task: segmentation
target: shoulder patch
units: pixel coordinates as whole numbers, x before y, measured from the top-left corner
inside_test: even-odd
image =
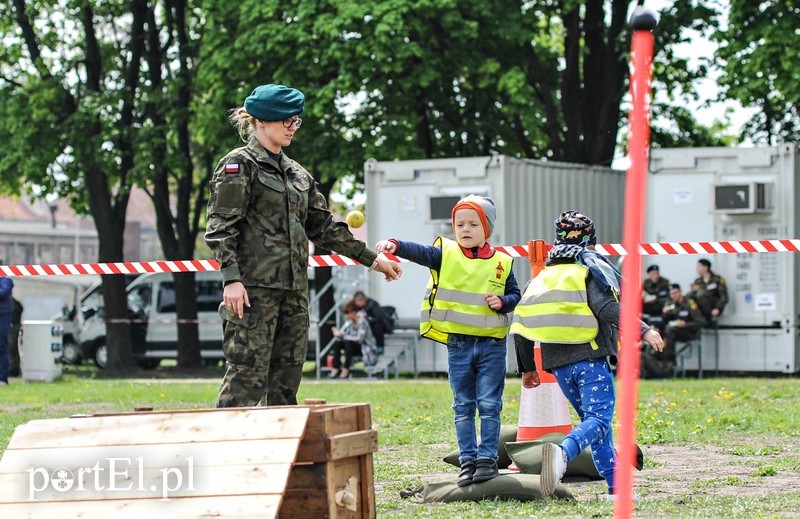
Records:
[[[229,163],[225,165],[225,173],[228,174],[238,174],[239,172],[240,167],[238,163]]]

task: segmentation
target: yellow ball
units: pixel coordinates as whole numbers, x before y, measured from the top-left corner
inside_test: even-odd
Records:
[[[348,213],[346,217],[346,222],[350,227],[354,228],[358,228],[362,226],[365,220],[365,216],[362,212],[357,210],[353,210]]]

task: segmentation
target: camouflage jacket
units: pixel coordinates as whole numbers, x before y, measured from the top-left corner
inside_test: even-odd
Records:
[[[695,289],[691,295],[696,301],[702,312],[709,318],[712,309],[717,308],[721,314],[729,300],[725,278],[712,273],[707,284],[702,277],[697,278],[694,282]]]
[[[683,320],[686,324],[685,328],[687,331],[696,332],[707,322],[705,317],[694,300],[684,296],[682,303],[671,302],[667,307],[667,309],[663,314],[663,319],[665,323],[677,320]]]
[[[309,240],[322,247],[347,256],[369,267],[377,257],[375,251],[367,248],[365,243],[355,239],[344,222],[335,222],[311,174],[283,153],[280,157],[280,164],[275,162],[255,138],[251,138],[248,145],[233,150],[220,160],[211,180],[205,239],[220,267],[223,282],[240,281],[246,286],[299,290],[308,288],[307,268]]]
[[[648,278],[643,281],[642,288],[643,292],[651,296],[655,296],[655,300],[649,301],[645,300],[643,304],[643,312],[653,316],[659,316],[665,304],[670,301],[669,297],[670,281],[666,278],[660,276],[658,282],[654,283]]]

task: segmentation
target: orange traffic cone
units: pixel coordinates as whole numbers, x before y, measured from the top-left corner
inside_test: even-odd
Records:
[[[534,388],[522,388],[520,398],[520,406],[517,436],[517,441],[525,441],[534,440],[548,433],[557,432],[568,434],[572,428],[568,403],[552,374],[546,372],[541,369],[542,362],[540,348],[537,343],[534,353],[540,380],[540,385]]]
[[[572,428],[568,403],[560,389],[554,376],[541,369],[542,363],[540,346],[537,342],[533,353],[541,385],[534,388],[528,388],[522,387],[521,391],[518,427],[516,441],[531,441],[551,432],[561,432],[568,435]],[[531,265],[531,278],[536,277],[543,268],[547,254],[547,247],[544,240],[533,240],[528,242],[529,261]],[[508,469],[519,470],[513,463]]]

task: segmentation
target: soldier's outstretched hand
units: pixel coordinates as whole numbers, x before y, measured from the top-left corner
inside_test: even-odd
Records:
[[[379,257],[376,261],[377,263],[374,270],[383,273],[385,276],[386,281],[390,281],[395,280],[400,278],[402,274],[402,270],[400,266],[397,262],[388,260]]]

